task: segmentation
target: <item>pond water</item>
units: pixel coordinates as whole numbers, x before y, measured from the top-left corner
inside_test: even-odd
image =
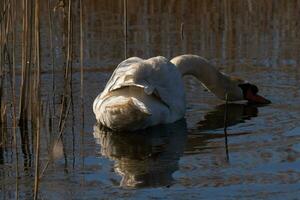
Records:
[[[103,89],[114,68],[124,57],[124,40],[122,26],[123,14],[122,1],[105,1],[87,0],[84,7],[85,49],[84,63],[86,67],[84,75],[84,124],[81,119],[80,98],[80,77],[76,47],[72,89],[73,103],[61,138],[57,140],[59,134],[57,130],[61,95],[63,86],[63,74],[59,72],[63,56],[59,45],[61,41],[59,29],[60,10],[56,11],[53,16],[58,21],[54,26],[55,57],[57,66],[55,103],[57,107],[54,115],[50,117],[46,103],[52,87],[52,75],[47,71],[51,58],[44,52],[44,72],[42,76],[42,96],[45,101],[44,109],[46,113],[41,134],[41,169],[48,165],[41,178],[39,193],[39,199],[297,199],[300,195],[300,71],[299,67],[300,59],[299,23],[300,5],[297,1],[204,1],[190,0],[186,1],[172,0],[149,1],[133,0],[128,1],[128,55],[145,58],[160,55],[170,58],[185,53],[202,55],[224,72],[245,79],[259,87],[261,93],[273,102],[266,106],[232,103],[228,104],[228,142],[226,147],[224,133],[224,103],[208,92],[192,77],[184,77],[188,106],[185,118],[173,124],[163,125],[132,133],[113,133],[97,125],[92,110],[92,101]],[[34,180],[34,133],[30,130],[16,128],[17,146],[13,145],[13,126],[1,128],[0,155],[0,199],[32,199]],[[47,49],[48,39],[42,38],[43,48]],[[183,23],[184,38],[181,38],[181,27]],[[41,32],[47,34],[47,25]],[[55,6],[56,1],[51,1],[51,7]],[[76,39],[73,46],[78,46]],[[74,29],[79,28],[75,22]]]

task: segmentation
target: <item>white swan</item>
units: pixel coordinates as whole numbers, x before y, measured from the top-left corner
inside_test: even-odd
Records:
[[[232,78],[220,72],[205,59],[196,55],[183,55],[174,58],[170,61],[161,56],[151,58],[146,60],[136,57],[132,57],[120,63],[113,73],[106,86],[103,92],[98,95],[94,101],[93,108],[97,121],[109,128],[115,130],[127,130],[131,131],[141,129],[159,124],[172,123],[184,117],[186,108],[184,85],[181,77],[188,74],[194,76],[207,88],[219,98],[225,100],[226,94],[229,101],[247,100],[258,103],[270,103],[270,101],[256,94],[258,90],[256,86],[248,83],[240,79]]]

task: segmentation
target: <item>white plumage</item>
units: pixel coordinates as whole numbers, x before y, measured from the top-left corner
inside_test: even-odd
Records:
[[[113,73],[104,90],[94,101],[93,108],[97,120],[102,124],[114,130],[136,130],[159,124],[172,123],[184,117],[185,111],[185,95],[184,88],[180,72],[178,70],[173,64],[164,57],[159,56],[145,60],[135,57],[130,58],[120,63]]]

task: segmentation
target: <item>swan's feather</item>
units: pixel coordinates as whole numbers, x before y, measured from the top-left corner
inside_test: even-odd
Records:
[[[163,123],[171,123],[182,118],[185,113],[185,95],[181,75],[175,66],[163,57],[159,56],[145,60],[135,57],[130,58],[120,63],[115,70],[105,87],[104,91],[95,99],[93,107],[97,120],[109,128],[115,129],[134,130]]]
[[[133,57],[126,60],[120,63],[113,73],[104,90],[101,95],[101,98],[114,91],[124,87],[133,86],[143,88],[145,93],[148,95],[153,95],[157,97],[165,104],[169,107],[174,108],[182,107],[182,100],[183,102],[185,97],[184,90],[181,75],[173,64],[169,62],[166,58],[159,56],[145,60],[137,57]],[[173,98],[175,97],[179,100],[177,101]]]

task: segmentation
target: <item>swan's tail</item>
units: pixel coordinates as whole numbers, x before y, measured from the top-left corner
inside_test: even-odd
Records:
[[[126,97],[118,96],[120,97],[109,98],[101,103],[101,107],[100,105],[98,109],[93,108],[96,115],[97,120],[107,127],[114,130],[130,130],[130,131],[142,128],[145,121],[146,121],[147,117],[151,115],[150,111],[146,107],[142,102],[137,99],[133,97]]]

